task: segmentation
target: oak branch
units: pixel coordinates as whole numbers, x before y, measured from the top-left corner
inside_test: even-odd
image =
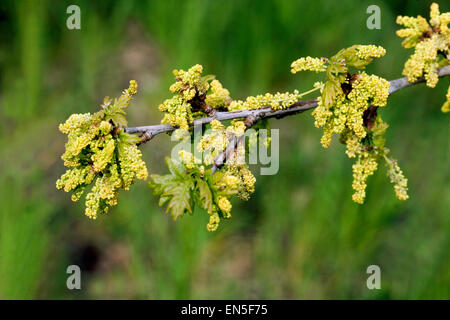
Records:
[[[269,118],[281,118],[303,112],[307,110],[315,108],[317,105],[317,99],[313,99],[309,100],[303,100],[294,103],[287,108],[279,110],[273,110],[269,107],[264,108],[236,111],[221,112],[217,111],[214,115],[194,120],[192,126],[196,127],[197,126],[209,123],[214,119],[219,121],[230,120],[240,118],[251,119],[251,123],[253,124],[262,119]],[[161,133],[173,131],[177,129],[177,128],[167,124],[161,124],[157,125],[131,127],[125,128],[125,131],[132,134],[136,133],[142,135],[142,142],[145,142],[151,139],[155,136]],[[409,82],[407,78],[405,77],[390,81],[389,93],[391,94],[404,88],[426,82],[423,77],[414,82]],[[450,66],[446,66],[438,69],[438,77],[450,76]]]

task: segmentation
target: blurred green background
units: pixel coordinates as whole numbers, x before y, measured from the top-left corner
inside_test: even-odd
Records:
[[[310,113],[271,122],[271,127],[280,129],[280,170],[276,176],[257,176],[256,192],[248,202],[233,201],[232,219],[223,222],[216,233],[208,233],[205,228],[209,216],[199,211],[174,223],[158,205],[145,183],[139,182],[128,192],[121,192],[118,206],[94,222],[85,217],[83,202],[72,203],[69,194],[56,190],[55,181],[65,170],[60,157],[64,149],[65,137],[56,127],[72,113],[95,112],[105,95],[118,96],[130,79],[138,80],[140,91],[129,112],[129,125],[157,124],[161,118],[156,106],[168,96],[172,68],[187,68],[196,63],[202,64],[206,74],[215,74],[236,98],[271,91],[306,90],[321,77],[313,73],[290,74],[290,62],[301,56],[331,56],[340,49],[355,44],[377,44],[387,48],[387,55],[370,66],[367,70],[389,79],[398,78],[410,51],[404,50],[395,34],[397,14],[428,17],[430,1],[270,1],[229,0],[99,1],[0,1],[0,299],[99,299],[103,298],[172,299],[323,299],[385,299],[450,298],[449,117],[439,112],[450,80],[442,79],[434,90],[421,85],[395,93],[380,114],[391,126],[387,133],[388,144],[409,179],[410,200],[402,202],[396,199],[383,165],[369,181],[366,203],[360,206],[351,201],[351,163],[337,139],[327,151],[319,143],[321,131],[315,128]],[[141,147],[151,173],[167,172],[163,159],[170,151],[169,137],[162,135]],[[66,267],[76,263],[82,268],[82,290],[67,290]],[[373,263],[381,267],[381,290],[368,290],[366,268]],[[75,3],[81,7],[81,30],[68,30],[66,8]],[[381,7],[381,30],[368,30],[366,9],[372,3]],[[441,11],[449,11],[450,7],[441,2]]]

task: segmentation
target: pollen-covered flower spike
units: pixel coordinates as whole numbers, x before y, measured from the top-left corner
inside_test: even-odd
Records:
[[[449,85],[446,96],[446,100],[444,104],[443,104],[441,108],[442,112],[446,113],[450,112],[450,87]]]

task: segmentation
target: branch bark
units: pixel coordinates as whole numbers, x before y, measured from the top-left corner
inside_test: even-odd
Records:
[[[392,94],[392,93],[410,86],[416,85],[422,83],[426,82],[425,78],[421,77],[417,81],[410,83],[406,77],[397,79],[390,81],[391,85],[390,86],[389,93]],[[442,77],[449,76],[450,74],[450,64],[449,66],[445,66],[438,69],[438,77]]]
[[[215,119],[220,121],[251,117],[256,119],[253,123],[262,119],[269,118],[281,118],[300,113],[315,108],[317,105],[317,99],[312,99],[310,100],[298,101],[285,109],[279,110],[273,110],[269,107],[258,109],[222,112],[215,112],[214,116],[210,116],[198,119],[193,122],[192,126],[196,127],[197,126],[209,123]],[[132,127],[125,128],[125,132],[133,134],[136,133],[141,134],[145,134],[145,139],[141,142],[146,142],[155,136],[161,133],[173,131],[177,128],[167,124],[161,124],[157,125]],[[423,77],[412,83],[405,77],[403,78],[395,79],[390,81],[390,86],[389,93],[391,94],[404,88],[422,83],[426,81]],[[450,66],[446,66],[438,69],[438,77],[450,76]]]

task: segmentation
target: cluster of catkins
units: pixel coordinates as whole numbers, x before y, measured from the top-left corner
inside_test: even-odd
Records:
[[[86,204],[85,214],[90,218],[95,219],[99,214],[107,212],[109,207],[117,204],[118,194],[120,189],[128,190],[131,184],[137,179],[145,180],[148,176],[146,165],[141,158],[142,154],[136,145],[137,137],[124,132],[120,125],[126,124],[124,108],[128,107],[132,96],[136,93],[137,85],[135,81],[130,81],[130,87],[124,91],[121,97],[113,101],[106,97],[101,110],[96,113],[74,114],[69,117],[65,123],[59,126],[60,131],[69,137],[65,147],[65,153],[61,156],[65,166],[69,168],[56,183],[57,188],[68,192],[73,190],[72,201],[78,201],[88,186],[94,184],[86,196],[85,206]]]
[[[305,70],[326,73],[327,78],[321,89],[321,95],[318,99],[318,107],[312,112],[316,127],[323,127],[322,145],[326,148],[330,145],[333,133],[340,134],[340,141],[346,145],[346,153],[351,158],[357,158],[353,168],[353,185],[354,192],[352,199],[358,203],[364,203],[367,178],[377,170],[379,159],[385,159],[388,167],[388,173],[398,198],[404,200],[408,198],[407,191],[407,181],[395,161],[387,157],[389,151],[385,146],[383,135],[387,126],[377,114],[377,108],[386,107],[390,83],[383,78],[360,71],[351,75],[349,68],[362,69],[371,62],[373,58],[379,58],[385,54],[385,49],[381,47],[372,45],[356,45],[339,52],[331,58],[316,58],[306,57],[293,62],[291,66],[293,73]]]
[[[232,138],[238,139],[243,136],[247,128],[242,120],[233,120],[227,127],[217,120],[211,121],[209,131],[205,133],[195,146],[202,159],[195,158],[193,153],[187,150],[180,150],[178,158],[166,159],[170,172],[168,175],[151,175],[150,187],[154,189],[154,194],[160,196],[160,205],[166,205],[168,211],[175,219],[187,213],[192,213],[194,206],[205,209],[209,215],[208,231],[216,230],[222,218],[226,219],[231,217],[230,211],[232,206],[229,198],[236,196],[243,200],[247,200],[254,191],[255,178],[244,161],[233,160],[229,156],[218,171],[213,172],[211,168],[216,158],[225,151]],[[229,110],[237,104],[230,98],[228,89],[223,88],[221,83],[212,76],[202,76],[202,65],[195,65],[187,71],[181,70],[174,70],[176,82],[169,88],[175,95],[160,105],[159,110],[165,113],[161,123],[167,123],[178,128],[173,134],[176,140],[191,139],[189,129],[196,117],[203,117],[213,110]],[[233,150],[235,158],[245,156],[244,151],[241,144]]]
[[[449,58],[450,56],[450,29],[447,27],[450,22],[450,12],[440,13],[438,4],[432,3],[430,10],[430,18],[429,22],[420,15],[416,17],[398,16],[397,23],[406,27],[397,31],[397,35],[406,39],[402,43],[403,47],[408,48],[415,48],[414,52],[404,65],[403,74],[408,77],[408,81],[412,82],[416,81],[419,77],[425,76],[427,86],[434,88],[438,82],[438,68],[445,66],[450,64]],[[450,111],[447,103],[442,106],[442,111],[446,112]],[[447,102],[449,100],[447,94]]]
[[[196,152],[202,155],[199,160],[188,150],[179,151],[178,159],[166,159],[171,174],[165,175],[151,175],[151,181],[149,185],[160,198],[160,205],[167,205],[167,210],[175,219],[187,213],[191,213],[194,205],[206,210],[211,217],[207,227],[209,231],[217,230],[220,219],[231,217],[230,212],[232,206],[230,200],[231,196],[236,196],[243,200],[247,200],[254,191],[254,184],[256,180],[245,161],[246,142],[243,138],[247,128],[244,119],[234,119],[227,126],[217,120],[212,120],[209,125],[209,129],[195,145]],[[215,112],[255,109],[269,107],[275,110],[287,108],[297,101],[306,94],[321,89],[317,87],[307,92],[300,93],[296,90],[292,93],[280,93],[251,96],[243,100],[232,100],[228,90],[224,88],[220,82],[210,75],[202,76],[202,65],[195,65],[186,71],[182,70],[174,70],[175,83],[170,86],[170,91],[174,94],[172,98],[166,100],[159,106],[159,110],[165,114],[161,122],[178,128],[173,134],[176,140],[191,139],[190,129],[195,119],[207,116],[214,116]],[[247,134],[248,142],[248,147],[255,146],[259,131],[258,127],[253,133]],[[212,169],[217,163],[217,158],[226,153],[219,168]],[[263,144],[268,148],[271,137],[264,137]],[[230,142],[233,148],[229,150]]]
[[[202,66],[197,64],[189,69],[187,72],[183,70],[174,70],[173,73],[177,81],[170,87],[170,91],[176,94],[171,98],[166,100],[159,106],[159,110],[165,114],[160,123],[167,124],[187,130],[193,121],[195,111],[201,111],[199,110],[193,110],[194,99],[204,99],[207,92],[210,86],[207,80],[201,76],[202,70]],[[221,98],[225,98],[227,92],[223,90]],[[215,90],[218,87],[214,87]]]
[[[333,134],[339,134],[341,142],[346,145],[346,153],[349,158],[356,158],[353,167],[353,201],[363,203],[366,193],[366,181],[377,169],[380,160],[384,160],[397,197],[402,200],[407,200],[407,181],[396,161],[388,156],[390,150],[385,147],[384,135],[388,126],[378,114],[378,109],[386,106],[390,83],[383,78],[361,71],[375,59],[385,55],[385,48],[373,45],[355,45],[340,51],[331,58],[301,58],[291,63],[292,73],[303,71],[324,72],[327,81],[315,83],[312,90],[301,93],[299,91],[251,96],[241,101],[231,99],[229,91],[212,75],[202,76],[203,66],[196,64],[188,70],[174,70],[175,82],[169,89],[174,95],[158,107],[164,115],[161,123],[171,125],[177,129],[172,133],[176,139],[186,141],[190,149],[182,149],[175,158],[165,158],[170,173],[166,175],[152,175],[149,185],[159,197],[160,206],[165,205],[175,220],[186,213],[192,214],[195,206],[202,208],[210,215],[206,230],[213,231],[217,229],[220,221],[231,217],[231,197],[236,196],[246,201],[254,191],[255,178],[245,162],[246,149],[254,145],[259,134],[258,129],[267,125],[263,120],[259,123],[251,134],[246,130],[255,124],[251,119],[234,119],[227,126],[215,119],[210,122],[209,131],[197,140],[192,135],[192,127],[195,119],[207,116],[214,118],[218,112],[270,108],[274,110],[287,108],[307,94],[317,90],[321,92],[316,109],[312,112],[316,127],[323,128],[322,145],[326,148],[331,144]],[[109,207],[117,204],[119,189],[127,190],[136,179],[146,180],[148,173],[137,144],[143,141],[138,136],[129,134],[123,131],[127,124],[125,111],[137,90],[136,81],[130,81],[130,85],[119,98],[113,100],[106,97],[100,111],[93,114],[73,114],[58,129],[69,137],[62,158],[65,166],[69,168],[56,183],[57,188],[73,192],[72,201],[78,201],[88,186],[93,185],[86,196],[86,216],[95,219],[100,213],[106,213]],[[449,64],[450,46],[450,12],[440,14],[438,4],[432,3],[429,22],[421,16],[415,18],[398,16],[397,23],[407,27],[397,31],[397,35],[406,39],[402,43],[405,48],[415,48],[414,53],[405,64],[403,73],[411,83],[423,76],[429,87],[435,87],[438,81],[438,68]],[[442,112],[450,112],[450,90],[449,86]],[[269,144],[270,138],[265,137],[265,146]]]
[[[141,138],[123,131],[127,124],[124,111],[137,91],[136,81],[130,81],[130,87],[118,98],[113,101],[107,97],[102,105],[101,110],[93,114],[72,114],[65,123],[60,125],[60,131],[68,135],[66,150],[62,157],[65,166],[69,168],[56,183],[57,189],[63,189],[67,192],[73,191],[72,200],[77,202],[88,186],[93,185],[86,196],[86,216],[95,219],[99,214],[108,212],[109,207],[117,204],[119,190],[123,189],[127,190],[136,179],[146,180],[148,172],[137,145]],[[247,129],[244,119],[234,119],[227,126],[214,119],[210,124],[211,132],[207,133],[197,142],[196,149],[203,155],[201,160],[196,159],[193,154],[187,151],[180,152],[178,159],[167,159],[170,174],[164,176],[152,175],[149,185],[160,198],[160,205],[167,205],[167,209],[175,219],[187,213],[192,213],[195,206],[205,209],[211,217],[206,229],[211,231],[216,230],[221,218],[229,218],[232,206],[230,200],[233,195],[247,201],[254,190],[254,184],[256,180],[245,161],[245,142],[243,138]],[[179,128],[172,134],[183,136],[184,131],[191,139],[191,129],[194,119],[210,115],[217,111],[241,110],[268,107],[275,109],[286,108],[303,96],[300,92],[268,94],[250,97],[243,101],[231,99],[228,92],[214,76],[202,76],[202,65],[195,65],[187,71],[181,70],[174,70],[175,82],[170,88],[173,97],[164,101],[158,109],[165,114],[161,122]],[[216,164],[215,159],[225,152],[232,140],[235,147],[220,166],[212,169]],[[258,129],[248,135],[248,144],[255,144],[258,133]],[[271,137],[264,137],[267,148]]]
[[[389,150],[385,146],[384,134],[388,126],[377,113],[378,108],[386,106],[390,84],[386,79],[360,71],[375,59],[385,55],[385,48],[373,45],[355,45],[340,51],[331,58],[300,58],[291,64],[293,74],[305,70],[326,73],[326,81],[315,83],[312,89],[303,93],[297,91],[253,96],[248,97],[244,100],[232,100],[229,93],[213,75],[202,76],[202,65],[196,65],[187,70],[174,70],[175,82],[169,89],[174,95],[158,106],[164,116],[160,123],[175,126],[174,135],[192,140],[192,126],[195,119],[207,116],[214,117],[217,112],[256,109],[268,107],[274,110],[287,108],[307,94],[317,90],[321,92],[317,107],[312,113],[315,120],[315,127],[323,127],[322,146],[329,147],[334,133],[339,134],[341,142],[345,144],[348,157],[356,159],[353,168],[353,201],[363,203],[365,197],[366,179],[377,170],[379,160],[384,159],[397,197],[402,200],[407,199],[407,181],[396,161],[388,157]],[[116,100],[106,98],[98,113],[74,114],[60,127],[60,131],[68,135],[66,150],[62,157],[68,169],[56,183],[58,189],[73,191],[72,200],[78,201],[88,186],[94,184],[86,196],[86,216],[95,219],[98,214],[107,212],[108,208],[117,204],[118,192],[121,188],[127,190],[136,179],[146,180],[148,173],[140,151],[136,147],[141,138],[125,133],[124,128],[127,124],[125,112],[137,90],[136,81],[130,81],[130,87]],[[230,200],[233,195],[246,201],[254,191],[255,178],[245,162],[246,143],[244,137],[249,126],[244,119],[234,119],[226,126],[218,120],[212,120],[209,126],[211,130],[194,143],[196,150],[203,155],[199,160],[190,151],[182,150],[176,159],[167,158],[170,175],[152,175],[149,185],[160,198],[160,205],[167,205],[167,209],[175,219],[187,213],[192,214],[195,205],[207,211],[210,217],[207,229],[211,231],[216,230],[221,218],[229,218],[232,206]],[[403,73],[412,82],[424,75],[428,86],[434,87],[438,80],[437,68],[448,64],[450,33],[447,25],[450,20],[450,13],[440,13],[437,4],[432,4],[429,24],[424,18],[398,17],[397,22],[407,27],[397,32],[400,37],[406,37],[402,45],[407,48],[415,48],[415,52],[406,63]],[[442,109],[445,113],[450,110],[450,86]],[[255,143],[258,134],[258,130],[249,135],[248,146]],[[216,164],[219,158],[226,163]],[[357,69],[356,73],[350,73],[351,68]],[[271,138],[266,138],[266,147]]]
[[[383,135],[387,126],[377,114],[377,108],[386,106],[389,90],[389,82],[380,77],[360,71],[352,75],[349,68],[363,69],[374,59],[385,55],[384,48],[372,45],[356,45],[340,51],[332,58],[301,58],[292,63],[292,73],[307,70],[326,73],[326,81],[315,83],[312,90],[303,93],[299,91],[251,96],[244,101],[231,99],[229,93],[214,76],[202,76],[202,66],[196,65],[187,71],[174,70],[175,82],[170,88],[174,95],[159,106],[159,110],[165,114],[160,123],[169,124],[177,128],[173,133],[175,138],[187,140],[192,144],[192,126],[195,119],[207,116],[215,116],[216,112],[253,109],[269,107],[275,110],[289,107],[306,94],[317,90],[321,92],[317,107],[313,112],[316,127],[324,127],[324,133],[321,142],[324,147],[330,146],[333,133],[340,134],[340,139],[347,147],[346,153],[351,158],[357,158],[353,168],[353,201],[361,203],[365,200],[366,179],[376,171],[380,158],[386,161],[389,176],[398,198],[407,199],[407,181],[395,160],[389,158]],[[94,184],[86,198],[86,215],[92,218],[107,211],[109,207],[117,204],[118,192],[121,188],[127,190],[136,179],[146,180],[148,173],[137,145],[139,138],[123,131],[126,124],[125,111],[137,89],[136,81],[130,81],[130,87],[116,100],[106,98],[100,111],[94,114],[74,114],[60,127],[60,131],[68,135],[66,150],[62,157],[66,166],[70,168],[57,182],[57,188],[73,192],[72,200],[78,201],[88,185]],[[159,205],[167,205],[167,210],[175,219],[187,213],[192,214],[195,206],[202,208],[211,216],[206,228],[210,231],[216,230],[221,219],[231,217],[231,197],[236,196],[246,201],[254,191],[255,178],[245,162],[246,142],[244,138],[249,125],[244,119],[234,119],[227,126],[215,119],[209,123],[210,130],[194,143],[194,149],[203,156],[199,160],[188,150],[179,151],[178,157],[166,159],[170,175],[152,175],[149,185],[160,198]],[[258,130],[249,134],[248,145],[255,144],[258,134]],[[271,139],[266,137],[266,148]],[[217,164],[218,159],[226,162]]]
[[[203,69],[201,65],[197,64],[187,70],[173,70],[176,82],[170,86],[170,91],[175,95],[171,98],[166,100],[159,106],[159,110],[165,114],[161,123],[188,130],[194,119],[205,115],[205,107],[209,107],[215,110],[222,111],[230,111],[256,109],[270,107],[275,110],[280,109],[284,109],[292,105],[309,92],[301,93],[297,90],[292,93],[287,92],[283,93],[278,92],[274,94],[268,93],[261,95],[247,97],[245,101],[239,100],[231,100],[229,90],[223,88],[222,84],[211,75],[201,76]]]

